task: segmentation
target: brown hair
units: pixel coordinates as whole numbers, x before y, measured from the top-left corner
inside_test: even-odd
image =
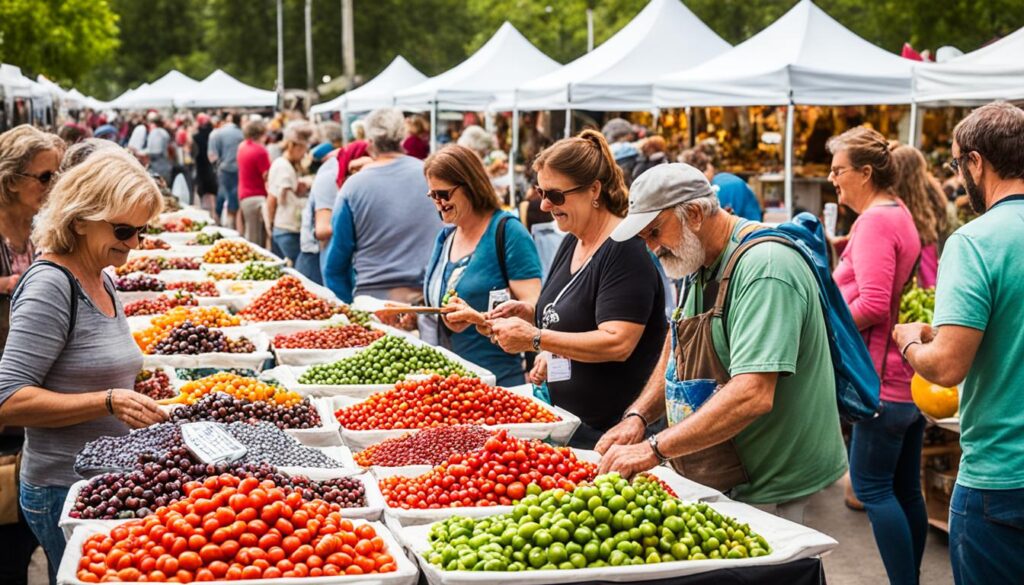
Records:
[[[948,230],[948,219],[946,215],[945,204],[946,198],[937,180],[929,174],[924,156],[914,147],[907,145],[895,145],[892,152],[895,174],[894,193],[905,203],[913,218],[922,243],[926,245],[938,242],[940,233]]]
[[[243,129],[243,137],[250,140],[255,140],[266,134],[266,126],[262,120],[253,120],[247,123],[246,123]]]
[[[609,146],[603,135],[595,130],[588,129],[573,137],[560,140],[545,150],[538,156],[533,165],[536,171],[547,168],[567,176],[579,185],[587,185],[600,180],[601,186],[600,200],[610,212],[619,217],[625,217],[628,206],[628,191],[625,184],[622,171],[616,163]]]
[[[706,171],[711,161],[710,157],[700,148],[692,148],[684,151],[679,155],[680,162],[690,165],[702,172]]]
[[[0,205],[11,205],[15,200],[15,192],[13,188],[15,183],[27,169],[37,155],[48,150],[54,150],[58,152],[58,158],[63,147],[63,143],[57,136],[43,132],[32,126],[25,124],[16,127],[0,134]]]
[[[1004,101],[996,101],[975,110],[958,124],[954,130],[954,139],[960,148],[961,155],[964,156],[973,151],[978,153],[993,166],[996,173],[1003,179],[1024,179],[1024,111]]]
[[[407,127],[411,134],[418,135],[429,133],[429,124],[423,116],[418,114],[414,114],[406,118],[405,122]]]
[[[657,152],[665,152],[667,148],[667,143],[664,137],[657,134],[646,139],[643,143],[641,149],[645,156],[650,156]]]
[[[849,130],[839,135],[829,139],[826,145],[830,153],[835,154],[841,151],[846,151],[853,167],[860,168],[867,166],[871,168],[871,182],[877,190],[888,190],[893,186],[895,179],[895,171],[891,156],[889,143],[883,135],[872,129],[861,126]]]
[[[482,213],[499,209],[500,203],[489,178],[478,155],[467,147],[456,145],[449,145],[429,156],[424,163],[424,174],[429,177],[443,180],[463,187],[463,191],[470,201],[475,212]]]

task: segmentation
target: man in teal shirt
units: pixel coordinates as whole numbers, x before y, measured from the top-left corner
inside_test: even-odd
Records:
[[[963,179],[973,209],[982,216],[956,231],[947,241],[940,264],[933,325],[918,323],[897,326],[893,337],[914,369],[926,379],[949,388],[963,382],[960,398],[962,458],[950,506],[950,552],[957,585],[1019,582],[1024,576],[1024,391],[1024,259],[1021,255],[1024,248],[1024,111],[1004,102],[997,102],[976,110],[955,128],[952,165]]]
[[[688,455],[732,439],[749,480],[731,490],[730,496],[800,523],[809,496],[838,480],[848,467],[840,430],[833,368],[816,279],[799,252],[783,244],[768,242],[756,245],[739,258],[728,289],[726,318],[712,320],[713,348],[730,379],[694,413],[679,419],[674,405],[666,405],[666,367],[671,353],[667,342],[659,367],[620,423],[607,432],[595,448],[603,454],[599,472],[613,470],[629,475],[652,468],[664,459]],[[639,177],[631,188],[629,215],[611,236],[618,240],[640,235],[657,254],[670,278],[697,277],[680,309],[687,317],[712,309],[702,305],[703,284],[722,279],[723,270],[739,246],[748,221],[724,212],[704,174],[685,163],[656,166]],[[642,442],[645,426],[668,413],[670,427],[654,436],[650,443]]]

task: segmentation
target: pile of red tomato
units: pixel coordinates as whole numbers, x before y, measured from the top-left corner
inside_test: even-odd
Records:
[[[394,476],[382,479],[379,484],[389,506],[393,508],[416,509],[509,505],[525,496],[527,486],[535,482],[544,490],[558,487],[570,491],[580,482],[591,480],[596,476],[596,468],[594,464],[577,459],[574,453],[568,447],[553,447],[538,440],[518,439],[501,430],[488,440],[482,449],[449,457],[448,462],[436,467],[428,473],[414,477]]]
[[[77,572],[78,579],[84,582],[136,581],[188,583],[194,581],[312,577],[394,572],[398,568],[382,539],[368,523],[357,526],[342,517],[338,506],[319,500],[303,501],[301,493],[277,487],[272,481],[223,475],[184,486],[188,497],[158,510],[144,519],[130,521],[111,530],[109,534],[95,534],[85,541]]]
[[[491,387],[479,379],[456,376],[445,378],[436,375],[427,380],[412,380],[397,383],[392,389],[372,395],[365,401],[336,411],[335,415],[341,425],[352,430],[391,429],[418,429],[444,425],[475,424],[489,425],[557,422],[559,417],[536,402],[499,387]]]

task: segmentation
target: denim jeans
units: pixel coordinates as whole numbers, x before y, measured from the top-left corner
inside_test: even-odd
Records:
[[[850,475],[855,494],[864,505],[871,523],[875,539],[891,584],[917,584],[927,533],[927,514],[921,490],[920,475],[921,456],[925,419],[914,404],[882,401],[879,415],[873,419],[854,424],[850,451]]]
[[[19,499],[23,514],[32,531],[45,551],[48,562],[49,581],[51,585],[56,584],[56,571],[60,564],[66,545],[63,532],[58,525],[63,505],[69,491],[68,487],[52,486],[37,486],[22,482],[19,491]]]
[[[295,266],[296,270],[317,284],[322,285],[323,283],[320,268],[320,253],[309,253],[300,251]]]
[[[272,239],[279,251],[281,256],[290,260],[293,267],[296,265],[298,256],[300,251],[300,234],[297,232],[292,232],[276,228],[272,229]]]
[[[228,212],[236,212],[239,210],[238,187],[238,175],[237,171],[232,171],[218,170],[218,189],[216,202],[218,214],[222,212],[226,203]]]
[[[998,583],[1020,583],[1024,576],[1024,489],[1004,490],[982,490],[970,488],[957,484],[954,489],[950,505],[949,544],[954,580],[957,585],[984,585]]]

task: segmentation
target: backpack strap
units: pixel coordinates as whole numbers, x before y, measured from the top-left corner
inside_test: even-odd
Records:
[[[77,280],[71,272],[66,267],[51,261],[43,259],[37,259],[32,263],[19,280],[18,284],[11,295],[12,303],[16,296],[20,291],[29,273],[35,268],[39,266],[48,266],[60,270],[68,279],[71,289],[70,313],[67,340],[69,341],[76,324],[80,289]]]
[[[507,214],[500,218],[496,228],[495,243],[498,263],[505,283],[507,284],[510,282],[506,264],[506,251],[505,240],[506,224],[510,218]]]

